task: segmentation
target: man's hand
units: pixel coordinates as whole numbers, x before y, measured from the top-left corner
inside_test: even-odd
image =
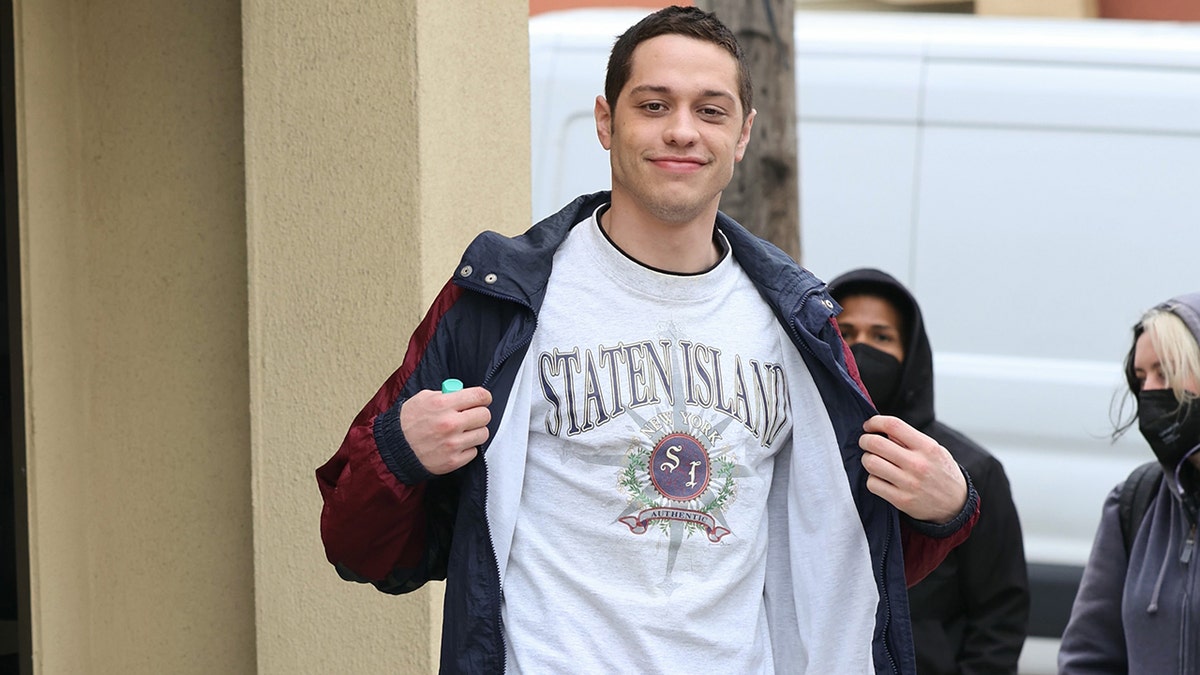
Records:
[[[465,465],[477,455],[479,446],[487,440],[491,415],[487,406],[493,401],[490,392],[482,387],[474,387],[444,394],[433,390],[423,390],[403,403],[400,413],[401,428],[416,457],[429,472],[435,475],[444,475]]]
[[[877,415],[866,421],[859,444],[863,451],[862,464],[870,475],[867,481],[868,489],[914,519],[943,524],[953,520],[965,506],[968,486],[960,468],[948,451],[934,440],[896,417]]]

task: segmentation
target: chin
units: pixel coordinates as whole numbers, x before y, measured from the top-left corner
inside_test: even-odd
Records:
[[[647,209],[650,213],[661,221],[678,224],[686,224],[691,222],[704,212],[706,204],[698,204],[694,202],[680,203],[661,203],[648,204]]]
[[[663,221],[670,222],[687,223],[699,216],[716,203],[716,197],[710,195],[700,196],[693,194],[685,195],[667,195],[647,200],[647,210]]]

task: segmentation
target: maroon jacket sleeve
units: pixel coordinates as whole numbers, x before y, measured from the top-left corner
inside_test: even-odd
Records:
[[[901,538],[904,557],[906,585],[910,588],[919,582],[940,565],[950,551],[966,540],[978,519],[980,511],[980,499],[968,476],[968,500],[959,516],[949,523],[941,525],[912,520],[901,513]]]
[[[354,420],[335,456],[315,471],[324,504],[320,524],[326,555],[342,576],[358,581],[378,582],[393,576],[406,577],[423,567],[430,542],[425,496],[431,477],[407,445],[399,425],[399,409],[406,397],[421,388],[410,380],[427,354],[439,322],[462,292],[448,282],[411,338],[403,364],[390,376]],[[414,579],[416,586],[403,579],[396,590],[411,590],[426,580]]]

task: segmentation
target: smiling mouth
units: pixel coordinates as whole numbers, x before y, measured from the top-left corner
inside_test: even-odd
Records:
[[[661,168],[672,171],[690,172],[698,170],[707,164],[699,159],[679,158],[659,158],[652,160],[652,163]]]

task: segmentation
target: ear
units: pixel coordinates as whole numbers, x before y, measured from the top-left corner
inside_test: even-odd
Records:
[[[597,96],[594,108],[594,115],[597,135],[601,145],[606,150],[611,150],[612,120],[611,108],[606,100],[603,96]]]
[[[748,144],[753,123],[757,113],[756,109],[751,109],[744,122],[741,131],[735,150],[735,162],[740,162],[743,158]]]

